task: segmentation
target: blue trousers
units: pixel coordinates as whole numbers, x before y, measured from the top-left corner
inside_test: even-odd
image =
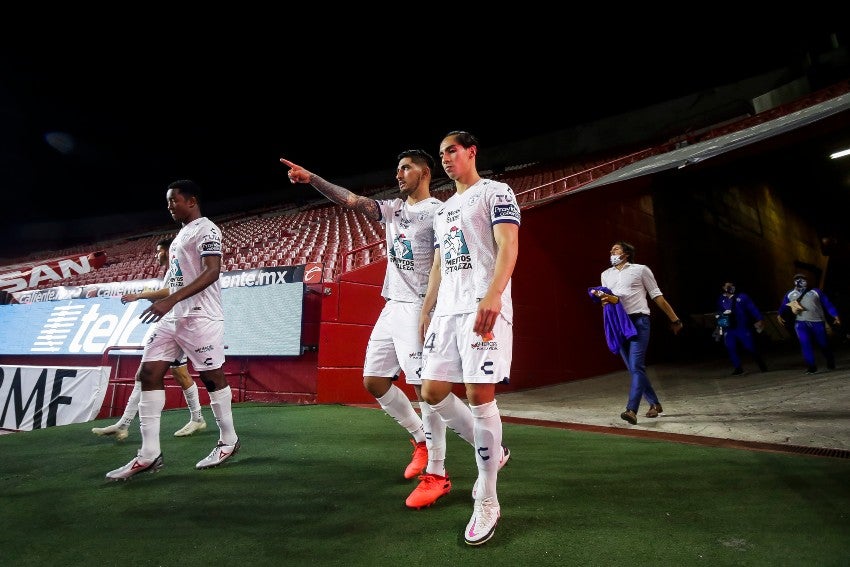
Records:
[[[631,382],[628,402],[626,408],[637,413],[642,397],[645,397],[649,404],[659,404],[659,401],[646,373],[645,360],[650,338],[650,317],[646,315],[630,315],[637,332],[635,337],[623,343],[620,350],[621,355],[631,376]]]
[[[823,353],[827,361],[827,367],[831,369],[835,367],[834,355],[829,344],[825,323],[823,322],[798,322],[795,322],[795,330],[800,343],[804,361],[811,370],[816,367],[814,346],[817,344]]]
[[[759,354],[758,354],[752,332],[747,328],[739,329],[727,329],[724,338],[724,342],[728,352],[731,362],[736,369],[741,367],[742,362],[739,353],[739,346],[742,347],[752,355],[757,362],[763,364]]]

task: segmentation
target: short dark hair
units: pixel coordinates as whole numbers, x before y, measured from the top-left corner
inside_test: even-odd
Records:
[[[398,154],[397,161],[407,157],[411,159],[415,163],[420,166],[427,166],[432,173],[435,171],[435,163],[433,157],[422,149],[407,149]]]
[[[623,250],[625,255],[627,256],[630,263],[635,263],[635,258],[634,260],[635,252],[635,247],[631,244],[625,241],[617,241],[615,244],[619,245]]]
[[[459,130],[452,130],[444,136],[444,139],[450,137],[455,137],[458,143],[465,148],[468,148],[472,146],[479,147],[480,142],[477,137],[467,131]]]
[[[159,240],[156,244],[157,247],[161,247],[165,249],[168,249],[173,241],[173,237],[167,237]]]
[[[189,197],[194,196],[197,201],[201,201],[202,192],[200,186],[192,180],[184,179],[171,182],[167,188],[170,189],[177,189],[185,197]]]

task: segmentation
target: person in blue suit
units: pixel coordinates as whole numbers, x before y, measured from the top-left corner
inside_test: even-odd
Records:
[[[838,311],[823,291],[814,287],[809,287],[808,279],[805,274],[798,273],[794,275],[794,288],[784,295],[777,316],[780,323],[784,325],[786,320],[795,320],[794,328],[800,343],[807,374],[813,374],[817,372],[814,345],[818,344],[826,360],[828,370],[836,369],[834,355],[829,343],[826,327],[826,313],[833,318],[832,324],[837,326],[841,324]]]
[[[717,300],[717,311],[716,316],[720,333],[721,333],[731,361],[733,365],[732,375],[740,375],[744,373],[740,353],[741,348],[750,353],[761,371],[765,372],[767,367],[758,350],[752,330],[762,331],[765,324],[761,313],[752,300],[746,293],[738,292],[733,281],[726,281],[723,285],[723,292]]]

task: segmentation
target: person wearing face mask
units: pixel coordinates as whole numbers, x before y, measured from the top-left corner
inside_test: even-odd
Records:
[[[814,348],[816,343],[825,357],[828,370],[835,369],[835,363],[834,354],[829,344],[826,328],[826,314],[833,318],[833,325],[840,326],[840,319],[837,310],[822,290],[809,286],[807,276],[799,273],[794,275],[794,288],[784,295],[777,316],[779,322],[784,325],[787,320],[794,320],[794,329],[800,343],[804,361],[807,367],[806,374],[813,374],[817,372],[817,367]]]
[[[762,372],[766,371],[767,367],[757,349],[751,327],[753,327],[760,333],[763,329],[765,324],[761,313],[749,296],[742,292],[737,292],[735,284],[730,281],[723,283],[723,292],[717,300],[717,316],[718,325],[734,369],[731,375],[740,375],[744,373],[739,352],[740,347],[750,353]]]
[[[664,297],[649,266],[634,263],[635,247],[625,241],[616,241],[610,251],[610,259],[611,267],[601,273],[601,286],[610,289],[610,293],[599,290],[597,294],[602,305],[622,303],[624,309],[634,326],[637,334],[620,345],[620,353],[631,376],[631,383],[626,409],[619,417],[633,425],[637,424],[637,414],[641,399],[645,397],[650,406],[645,417],[656,418],[663,410],[657,395],[647,375],[645,359],[650,337],[650,311],[647,295],[651,298],[669,319],[672,331],[677,334],[682,330],[683,325],[673,308]]]

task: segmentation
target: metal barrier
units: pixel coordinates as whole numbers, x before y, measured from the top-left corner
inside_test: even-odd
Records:
[[[108,383],[112,388],[110,400],[108,417],[113,417],[124,412],[124,407],[120,407],[120,412],[117,412],[116,399],[117,392],[120,387],[129,385],[133,387],[135,383],[135,374],[130,377],[121,377],[120,372],[120,368],[122,356],[118,354],[114,367],[110,365],[109,357],[110,353],[114,351],[131,350],[140,351],[144,350],[144,346],[136,345],[120,346],[122,345],[114,345],[106,348],[102,355],[101,362],[101,366],[109,366],[111,367]],[[237,402],[241,402],[245,401],[245,393],[248,373],[246,357],[240,357],[240,367],[238,372],[225,372],[225,377],[230,377],[237,376],[239,379],[237,390]],[[190,373],[190,376],[194,379],[199,375]]]

